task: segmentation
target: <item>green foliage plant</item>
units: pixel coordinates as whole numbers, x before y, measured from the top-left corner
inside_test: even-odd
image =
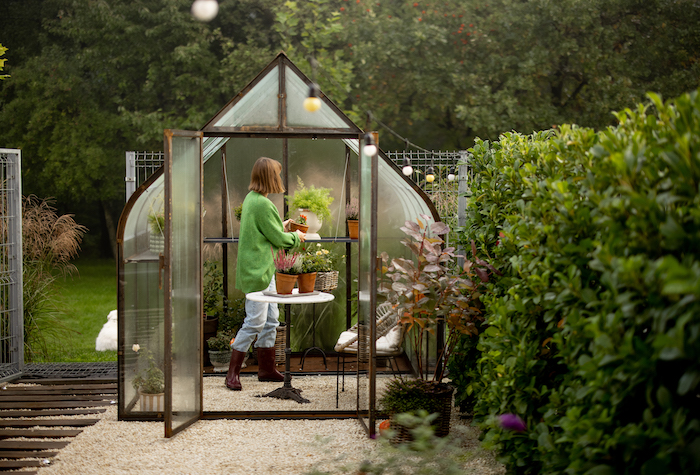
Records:
[[[154,355],[150,350],[144,349],[142,350],[137,343],[131,349],[139,355],[146,353],[147,362],[147,366],[138,371],[132,382],[133,387],[142,393],[149,394],[159,394],[164,392],[165,383],[164,382],[164,373],[157,363]]]
[[[693,473],[700,471],[700,315],[700,212],[700,95],[695,91],[664,103],[658,95],[649,94],[649,102],[614,114],[619,125],[600,131],[566,125],[527,136],[509,132],[493,143],[478,140],[471,150],[473,175],[468,211],[469,229],[466,233],[504,274],[482,296],[486,328],[480,335],[477,347],[480,354],[464,382],[475,401],[474,416],[481,422],[486,447],[496,448],[510,473],[624,474]],[[498,426],[499,414],[516,413],[529,427],[525,432],[511,432]]]
[[[466,430],[458,430],[446,437],[436,437],[433,425],[436,416],[425,411],[419,411],[415,414],[400,414],[396,417],[403,427],[408,427],[413,440],[403,444],[392,444],[393,431],[389,430],[380,436],[377,450],[359,464],[341,465],[342,458],[338,457],[332,472],[317,467],[306,473],[310,475],[327,475],[340,473],[386,475],[402,475],[406,474],[421,475],[465,475],[472,472],[463,466],[476,454],[466,449],[468,434]]]
[[[223,273],[219,268],[218,263],[211,260],[205,260],[203,267],[204,272],[203,279],[203,290],[202,294],[203,306],[203,310],[204,314],[214,317],[220,317],[223,313],[225,296],[223,282]]]
[[[292,196],[285,196],[290,209],[307,209],[316,214],[320,221],[328,221],[331,219],[330,206],[334,200],[330,193],[330,188],[317,188],[313,185],[306,187],[301,178],[297,175],[297,188]]]
[[[231,351],[231,342],[234,337],[233,332],[227,331],[218,331],[216,336],[207,339],[207,346],[210,351]]]

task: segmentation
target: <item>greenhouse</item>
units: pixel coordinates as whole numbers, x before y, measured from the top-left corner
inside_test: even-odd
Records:
[[[126,204],[118,227],[119,395],[119,417],[123,420],[164,420],[168,437],[201,418],[358,418],[371,436],[375,431],[378,373],[393,374],[377,352],[377,325],[381,299],[377,300],[378,258],[383,251],[394,257],[406,255],[401,226],[423,214],[440,220],[429,198],[379,150],[367,155],[366,142],[374,138],[349,120],[282,52],[199,131],[164,130],[165,165],[138,188]],[[224,387],[223,379],[207,370],[209,360],[205,347],[206,306],[212,287],[225,296],[219,316],[232,312],[244,296],[235,286],[239,223],[234,213],[247,193],[253,163],[263,155],[282,163],[282,178],[289,197],[304,188],[328,189],[332,202],[318,232],[307,235],[306,252],[318,250],[330,256],[338,283],[313,294],[333,295],[322,302],[298,303],[292,300],[280,306],[280,319],[292,324],[282,334],[280,371],[290,372],[290,358],[295,376],[284,387],[293,386],[306,402],[265,396],[280,383],[257,384],[256,378],[243,378],[247,391],[231,392]],[[342,333],[358,327],[355,353],[348,358],[333,351]],[[323,355],[324,365],[340,365],[336,370],[316,374],[299,361],[305,355]],[[347,204],[359,203],[359,237],[349,237],[346,221]],[[162,379],[162,401],[145,401],[153,398],[139,384],[154,374]],[[282,194],[270,195],[282,218],[300,218]],[[321,100],[321,108],[311,113],[302,105],[312,92]],[[322,402],[320,395],[333,397]]]

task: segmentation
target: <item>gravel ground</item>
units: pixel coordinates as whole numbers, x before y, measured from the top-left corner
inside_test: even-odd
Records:
[[[169,440],[164,437],[164,425],[158,422],[121,422],[117,420],[117,407],[110,407],[98,424],[88,427],[54,458],[51,465],[39,470],[40,475],[59,474],[71,475],[166,474],[276,474],[302,475],[316,467],[329,473],[344,473],[342,467],[358,467],[360,461],[377,457],[378,441],[368,439],[357,420],[217,420],[199,421]],[[298,408],[302,410],[335,409],[335,378],[325,377],[294,378],[292,386],[304,389],[302,395],[313,400],[312,405],[253,396],[280,387],[279,383],[258,383],[252,379],[243,379],[244,390],[237,394],[223,389],[223,378],[205,378],[204,405],[206,411],[229,409],[233,397],[237,402],[235,410],[260,408],[259,404],[266,404],[266,409],[281,409]],[[494,460],[493,456],[479,447],[477,430],[458,418],[453,410],[452,428],[461,426],[466,436],[461,446],[469,455],[465,464],[466,473],[484,475],[504,475],[505,469]],[[346,393],[354,395],[355,391],[346,386]]]

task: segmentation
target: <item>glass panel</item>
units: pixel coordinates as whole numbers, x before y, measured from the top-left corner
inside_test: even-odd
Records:
[[[287,126],[294,127],[335,128],[350,128],[351,126],[339,115],[325,104],[319,110],[312,113],[303,108],[303,101],[308,97],[309,87],[292,69],[286,66],[285,75],[285,82],[287,102]]]
[[[163,395],[141,397],[133,381],[138,376],[146,377],[148,369],[155,368],[155,374],[163,370],[164,352],[164,298],[159,271],[159,256],[164,250],[163,223],[163,196],[164,182],[161,170],[159,177],[146,189],[139,191],[130,200],[133,204],[127,216],[121,218],[125,221],[123,228],[119,283],[120,301],[123,305],[120,309],[120,346],[122,354],[119,358],[120,387],[119,408],[120,419],[138,418],[161,419],[164,409]],[[156,404],[148,405],[150,399]]]
[[[266,75],[232,107],[229,111],[225,112],[214,124],[215,127],[266,126],[278,126],[279,88],[279,67],[276,66]]]
[[[330,208],[332,219],[323,223],[319,232],[321,238],[334,237],[342,237],[346,236],[345,213],[346,148],[342,140],[311,140],[289,139],[289,196],[293,195],[298,188],[297,177],[301,178],[306,187],[329,188],[333,201]],[[319,347],[327,351],[332,351],[341,333],[347,329],[346,318],[346,245],[342,243],[321,243],[310,239],[303,246],[303,250],[315,251],[326,250],[333,256],[334,270],[338,271],[338,286],[332,292],[336,298],[333,302],[323,305],[317,305],[316,314],[312,305],[294,307],[295,329],[292,333],[292,351],[304,351],[311,347]],[[296,219],[300,213],[296,210],[289,209],[289,215]]]
[[[202,410],[202,368],[201,364],[202,324],[202,307],[201,300],[202,278],[201,245],[202,241],[201,218],[202,181],[201,176],[201,136],[192,136],[186,132],[180,132],[183,136],[174,135],[168,138],[169,146],[166,150],[166,217],[170,225],[166,234],[170,239],[169,270],[170,295],[166,294],[166,391],[170,398],[166,400],[166,436],[169,437],[198,419]]]

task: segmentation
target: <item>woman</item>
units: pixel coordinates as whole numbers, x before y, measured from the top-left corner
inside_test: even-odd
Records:
[[[278,161],[261,156],[254,164],[248,193],[242,205],[236,274],[236,287],[246,294],[266,290],[275,291],[273,255],[279,249],[290,249],[296,247],[305,240],[305,234],[299,231],[286,233],[289,221],[282,222],[276,207],[266,196],[270,193],[281,193],[285,191],[280,175],[282,167]],[[240,372],[245,355],[257,335],[258,375],[259,381],[273,381],[282,382],[284,377],[275,367],[275,349],[276,329],[279,324],[279,313],[277,304],[271,304],[246,300],[245,305],[246,315],[243,325],[236,335],[226,380],[226,386],[233,390],[241,390]]]

